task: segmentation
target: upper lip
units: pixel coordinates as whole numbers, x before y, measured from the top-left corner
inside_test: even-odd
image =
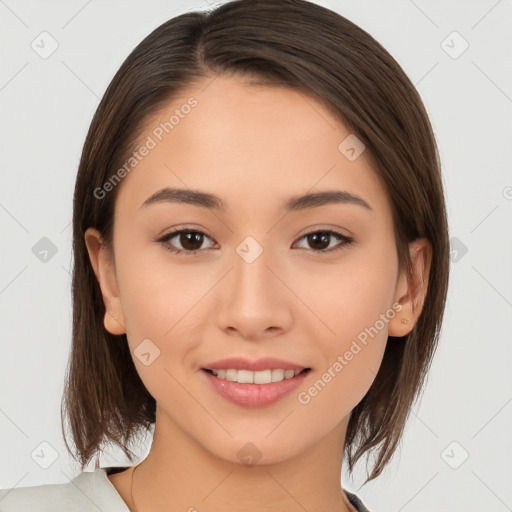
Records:
[[[204,369],[244,369],[252,371],[260,371],[270,369],[299,370],[302,370],[309,367],[275,358],[271,357],[266,357],[253,361],[240,357],[232,357],[205,364]]]

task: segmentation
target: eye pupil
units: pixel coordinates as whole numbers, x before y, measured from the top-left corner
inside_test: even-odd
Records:
[[[199,233],[195,232],[188,232],[180,234],[180,243],[184,249],[192,251],[200,249],[202,243],[202,239],[203,235]],[[195,242],[198,246],[193,246]],[[189,245],[192,244],[192,246]]]
[[[319,232],[308,235],[308,242],[310,246],[316,249],[320,250],[324,249],[329,246],[330,234],[325,232]],[[318,242],[319,244],[321,246],[318,246]]]

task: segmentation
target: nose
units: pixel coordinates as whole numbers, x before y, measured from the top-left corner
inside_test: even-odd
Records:
[[[216,314],[218,327],[229,335],[237,335],[245,339],[254,341],[278,335],[288,330],[292,322],[293,295],[288,287],[294,288],[292,283],[287,283],[290,279],[284,275],[276,261],[269,250],[264,249],[254,261],[248,260],[236,253],[232,261],[232,269],[223,281],[222,287],[218,287],[216,300],[217,304]]]

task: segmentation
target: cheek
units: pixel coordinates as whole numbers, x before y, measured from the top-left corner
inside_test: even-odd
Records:
[[[337,348],[342,347],[348,341],[357,337],[362,331],[373,326],[390,307],[394,297],[397,272],[397,262],[393,252],[388,256],[383,256],[383,251],[376,250],[355,251],[338,263],[332,265],[327,269],[296,271],[294,279],[294,286],[308,307],[318,318],[317,325],[321,330],[319,332],[330,346]],[[383,327],[379,321],[379,330],[383,330],[387,335],[387,323]]]
[[[323,416],[324,426],[337,424],[360,402],[371,386],[379,369],[385,350],[388,333],[387,321],[391,318],[389,314],[395,312],[387,306],[384,293],[380,297],[375,290],[371,293],[363,293],[355,288],[351,296],[340,293],[329,301],[325,298],[326,313],[324,317],[325,323],[335,332],[315,337],[319,351],[322,355],[322,362],[316,370],[314,376],[308,384],[296,397],[300,407],[304,407],[306,424],[312,429],[316,428],[314,419],[319,415]],[[345,291],[350,289],[349,283],[346,283]]]
[[[190,321],[190,317],[197,315],[195,308],[209,287],[208,274],[198,269],[196,265],[182,264],[171,264],[172,258],[176,261],[178,257],[169,253],[152,242],[152,246],[132,244],[129,252],[125,251],[117,266],[123,310],[127,329],[134,339],[145,338],[154,338],[163,341],[172,337]],[[119,241],[120,251],[124,246]]]
[[[385,339],[376,337],[366,346],[358,342],[352,343],[340,343],[340,349],[334,351],[327,365],[316,374],[314,379],[309,380],[309,385],[299,392],[297,396],[297,408],[306,431],[319,431],[326,433],[348,416],[363,398],[373,383],[382,359],[385,347]]]
[[[305,406],[312,404],[332,416],[332,421],[341,419],[363,398],[376,376],[384,354],[388,333],[388,323],[396,315],[392,306],[396,276],[396,260],[393,255],[383,257],[381,250],[357,255],[350,262],[348,257],[344,265],[333,265],[329,274],[319,275],[314,281],[307,272],[300,286],[306,295],[309,308],[317,314],[318,320],[312,321],[309,332],[322,354],[322,363],[312,387],[306,390],[302,397],[298,397],[298,401]]]
[[[177,266],[163,265],[161,261],[145,261],[145,265],[139,265],[134,257],[133,261],[127,259],[120,268],[119,279],[123,283],[122,294],[122,305],[130,350],[138,373],[149,393],[159,401],[171,397],[177,410],[186,410],[190,404],[180,385],[189,379],[189,355],[201,342],[201,320],[206,314],[204,309],[205,303],[200,299],[207,293],[208,285],[197,273],[185,270],[176,271]]]

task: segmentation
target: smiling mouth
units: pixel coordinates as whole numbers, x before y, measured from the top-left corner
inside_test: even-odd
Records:
[[[270,384],[275,382],[279,382],[292,379],[298,375],[309,372],[312,368],[304,368],[300,370],[269,369],[260,371],[253,371],[241,369],[215,369],[215,370],[203,368],[204,371],[220,379],[243,384]]]

